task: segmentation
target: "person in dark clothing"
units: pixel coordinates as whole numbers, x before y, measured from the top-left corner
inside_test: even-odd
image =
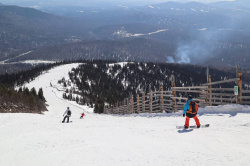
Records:
[[[64,118],[62,122],[63,124],[65,121],[67,117],[67,124],[69,121],[69,117],[71,116],[71,112],[68,106],[67,109],[64,114],[63,113]]]
[[[198,118],[197,115],[198,109],[198,105],[194,100],[193,102],[193,97],[190,95],[189,94],[188,100],[184,107],[183,113],[183,117],[187,116],[186,117],[186,119],[184,127],[187,128],[189,127],[189,122],[190,118],[194,118],[194,119],[196,123],[198,129],[200,127],[200,123]]]

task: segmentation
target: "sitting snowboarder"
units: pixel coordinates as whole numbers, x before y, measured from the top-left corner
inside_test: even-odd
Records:
[[[189,122],[190,118],[194,118],[194,119],[196,123],[198,129],[200,127],[200,123],[198,118],[197,115],[198,109],[198,105],[194,100],[193,102],[193,98],[192,95],[189,95],[188,98],[188,100],[184,107],[183,113],[183,117],[185,117],[186,114],[186,119],[185,123],[184,128],[188,128],[189,126]]]
[[[81,115],[80,119],[81,119],[85,116],[84,111]]]
[[[71,116],[71,112],[68,106],[67,109],[64,114],[63,113],[64,118],[62,122],[63,124],[65,121],[67,117],[67,124],[69,121],[69,117]]]

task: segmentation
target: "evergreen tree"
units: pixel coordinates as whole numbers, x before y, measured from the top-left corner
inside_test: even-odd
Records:
[[[23,91],[21,86],[18,91],[20,93],[24,92]]]
[[[77,94],[76,99],[76,103],[79,103],[79,98]]]
[[[39,88],[38,94],[38,98],[45,101],[45,97],[44,97],[42,88]]]
[[[36,89],[33,87],[30,92],[32,93],[32,95],[36,96],[37,94]]]

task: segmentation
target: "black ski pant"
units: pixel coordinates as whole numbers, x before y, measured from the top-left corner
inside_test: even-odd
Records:
[[[66,115],[63,120],[62,122],[66,122],[65,121],[67,117],[67,122],[69,122],[69,116]]]

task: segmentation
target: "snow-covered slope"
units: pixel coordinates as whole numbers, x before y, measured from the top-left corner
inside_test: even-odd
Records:
[[[67,76],[68,71],[79,64],[70,64],[54,68],[27,85],[29,87],[42,87],[49,106],[48,111],[44,115],[30,114],[0,114],[0,131],[1,135],[0,140],[0,166],[55,166],[79,166],[83,165],[92,166],[134,166],[189,165],[230,165],[234,166],[236,165],[247,166],[250,162],[250,144],[249,140],[250,136],[250,107],[234,105],[204,108],[199,110],[199,119],[202,124],[209,123],[209,128],[181,130],[176,129],[176,125],[183,125],[185,120],[182,116],[182,112],[170,114],[146,114],[119,116],[94,114],[92,110],[86,107],[81,107],[67,101],[62,100],[61,93],[56,87],[57,80]],[[71,123],[61,123],[62,116],[67,106],[71,108],[72,112]],[[81,111],[86,111],[86,115],[84,119],[79,119]],[[190,124],[194,126],[194,120],[191,119]]]

